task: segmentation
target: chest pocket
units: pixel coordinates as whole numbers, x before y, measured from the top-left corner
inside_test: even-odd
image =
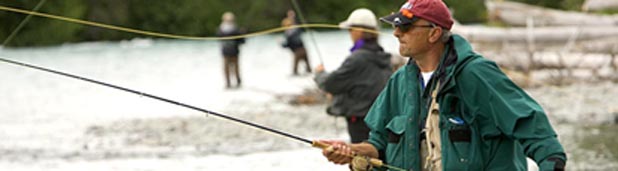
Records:
[[[403,154],[404,156],[405,146],[406,142],[404,137],[406,128],[407,121],[407,117],[403,115],[393,117],[387,124],[386,129],[388,138],[388,142],[386,148],[386,162],[393,164],[399,164],[404,163],[404,159]]]
[[[459,99],[455,96],[451,94],[447,94],[444,98],[442,102],[441,108],[443,118],[442,128],[448,130],[448,137],[451,142],[471,142],[471,130],[469,124],[465,120],[463,116],[462,110],[459,103]]]
[[[395,116],[391,121],[390,120],[386,126],[386,129],[388,133],[388,142],[391,143],[399,143],[399,142],[401,138],[404,133],[406,126],[406,124],[409,124],[406,121],[406,117],[404,116]]]
[[[471,157],[475,156],[474,151],[475,148],[473,140],[473,128],[464,117],[464,113],[465,111],[457,96],[451,93],[447,93],[442,98],[440,107],[441,115],[440,122],[443,151],[443,160],[445,170],[453,170],[451,169],[459,170],[473,166]]]

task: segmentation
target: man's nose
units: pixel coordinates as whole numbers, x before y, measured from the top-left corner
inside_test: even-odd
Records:
[[[395,27],[393,31],[393,35],[398,38],[402,35],[400,34],[402,34],[400,29],[398,28],[400,27]]]

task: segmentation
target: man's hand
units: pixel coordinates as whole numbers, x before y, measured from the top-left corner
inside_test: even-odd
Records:
[[[330,161],[336,164],[346,164],[351,162],[353,154],[352,150],[346,143],[342,141],[320,140],[319,142],[330,145],[328,146],[330,147],[323,149],[322,154]]]
[[[319,64],[319,66],[318,64],[314,70],[316,73],[324,72],[325,69],[324,68],[323,64]]]
[[[368,143],[347,144],[343,141],[331,140],[321,140],[317,142],[329,145],[329,147],[323,149],[323,155],[330,161],[336,164],[346,164],[350,163],[355,155],[359,155],[373,158],[377,158],[379,157],[377,149],[372,145]]]

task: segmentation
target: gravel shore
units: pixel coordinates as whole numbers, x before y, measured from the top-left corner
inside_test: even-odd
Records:
[[[197,161],[201,158],[212,158],[220,155],[241,159],[263,153],[273,157],[283,153],[294,157],[293,152],[300,150],[304,153],[313,153],[312,160],[328,167],[337,167],[320,160],[319,150],[311,150],[308,144],[220,119],[215,116],[203,115],[204,116],[170,117],[143,119],[120,120],[104,124],[90,125],[78,136],[68,148],[60,149],[56,148],[44,149],[10,148],[4,146],[0,159],[11,164],[26,162],[66,164],[75,166],[69,161],[80,161],[85,165],[108,161],[110,165],[122,161],[148,160],[173,161]],[[577,84],[561,87],[540,87],[527,90],[546,110],[567,150],[572,157],[569,163],[573,170],[600,169],[617,169],[615,156],[611,151],[593,150],[616,145],[609,142],[601,142],[591,149],[581,147],[579,139],[591,131],[595,134],[615,134],[611,130],[598,128],[594,126],[615,124],[618,89],[614,88],[617,84],[607,82],[595,84]],[[226,114],[309,139],[347,139],[344,120],[327,116],[324,112],[325,104],[301,105],[290,105],[289,97],[279,96],[265,103],[248,100],[240,100],[221,112]],[[582,125],[592,129],[582,130]],[[586,158],[576,156],[586,155]]]

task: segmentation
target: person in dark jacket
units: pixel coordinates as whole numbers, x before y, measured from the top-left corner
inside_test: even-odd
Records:
[[[469,42],[459,35],[449,33],[454,23],[448,8],[442,0],[408,0],[397,13],[381,18],[381,20],[394,26],[393,34],[399,40],[399,54],[410,58],[409,63],[394,73],[366,116],[365,121],[371,130],[369,140],[365,142],[354,144],[347,144],[341,141],[323,141],[331,146],[323,151],[323,155],[331,161],[338,164],[353,163],[353,168],[367,168],[357,158],[351,159],[345,155],[356,154],[380,159],[390,166],[405,170],[428,171],[522,171],[534,169],[545,171],[564,171],[567,159],[566,154],[546,114],[538,103],[504,74],[496,63],[474,52]],[[375,168],[381,170],[386,168]]]
[[[347,123],[348,131],[351,137],[351,142],[356,143],[361,142],[368,139],[369,133],[369,129],[363,120],[368,111],[375,99],[383,88],[392,73],[390,61],[391,55],[385,52],[378,43],[377,24],[377,20],[373,12],[367,9],[357,9],[351,13],[348,19],[340,24],[340,27],[348,29],[354,45],[351,50],[352,54],[348,56],[340,67],[331,73],[324,72],[323,65],[316,66],[316,70],[315,80],[321,89],[333,95],[332,105],[327,108],[327,113],[337,116],[345,116]]]
[[[292,28],[288,29],[284,32],[286,38],[282,45],[283,47],[288,48],[292,51],[294,55],[293,66],[293,75],[298,75],[298,66],[301,61],[304,61],[305,65],[305,69],[307,73],[311,73],[311,67],[309,62],[307,53],[305,48],[301,37],[302,33],[302,28]],[[295,14],[293,10],[288,10],[287,17],[283,19],[281,23],[283,27],[288,27],[297,24],[296,21]]]
[[[237,38],[239,39],[221,40],[222,53],[224,58],[224,70],[226,82],[226,88],[231,88],[230,75],[234,74],[236,81],[236,87],[241,87],[241,79],[239,71],[239,46],[245,42],[244,38]],[[237,27],[234,21],[234,14],[230,12],[225,12],[222,17],[222,21],[217,32],[217,36],[222,37],[235,36],[243,34]]]

